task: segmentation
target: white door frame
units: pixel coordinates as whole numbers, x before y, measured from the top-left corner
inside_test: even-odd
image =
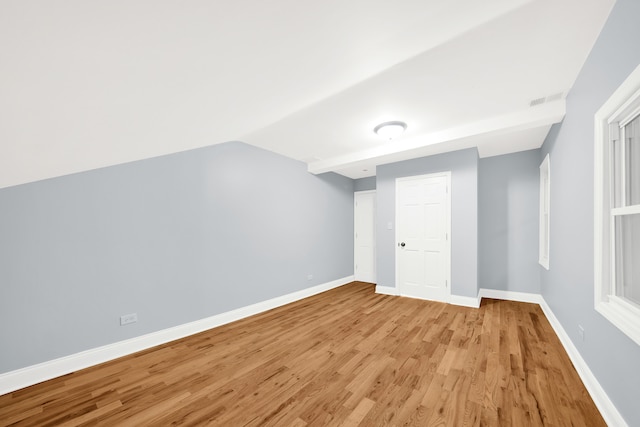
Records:
[[[399,261],[399,248],[400,240],[398,222],[399,201],[398,192],[398,182],[427,178],[446,177],[447,195],[445,204],[447,212],[446,229],[447,237],[446,241],[447,261],[445,267],[446,283],[446,301],[440,301],[449,303],[451,299],[451,214],[451,171],[442,172],[397,178],[395,184],[395,274],[396,289],[399,295],[403,296],[400,280]]]
[[[374,194],[372,195],[377,196],[376,190],[366,190],[364,191],[355,191],[354,194],[354,278],[356,275],[357,253],[356,235],[355,234],[357,229],[356,225],[357,215],[356,217],[357,201],[357,196],[364,194]],[[377,279],[376,248],[376,215],[377,197],[374,197],[374,204],[373,209],[374,223],[372,240],[373,248],[373,271],[371,280],[375,283]]]

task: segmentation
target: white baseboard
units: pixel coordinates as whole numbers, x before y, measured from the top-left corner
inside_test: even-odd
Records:
[[[482,298],[488,298],[505,300],[512,301],[531,303],[542,304],[543,300],[542,296],[540,294],[528,293],[509,291],[489,289],[481,288],[478,293],[478,301]]]
[[[571,340],[569,336],[544,299],[540,296],[541,301],[540,306],[560,340],[567,353],[586,388],[608,426],[624,427],[629,426],[611,401],[606,393]]]
[[[544,299],[541,294],[525,293],[481,288],[479,292],[479,299],[483,297],[506,300],[539,304],[545,315],[561,342],[587,390],[594,401],[605,421],[609,426],[626,427],[627,424],[593,374],[564,329]]]
[[[479,307],[479,298],[451,295],[449,303],[451,304],[476,308]],[[400,296],[399,290],[395,287],[376,285],[375,292],[379,294],[395,296]]]
[[[480,297],[471,297],[455,295],[450,295],[449,303],[455,305],[469,307],[474,308],[478,308],[480,305]]]
[[[54,378],[143,350],[194,334],[266,311],[303,299],[352,282],[355,277],[350,276],[322,284],[227,312],[196,321],[96,348],[9,372],[0,375],[0,395],[8,393]]]
[[[507,291],[481,288],[477,298],[451,295],[450,304],[472,307],[479,307],[482,298],[489,298],[539,304],[561,342],[586,388],[608,426],[628,427],[628,425],[597,380],[562,326],[544,299],[540,294]],[[383,287],[376,287],[376,292],[392,295],[398,295],[398,293],[390,293],[397,288]]]
[[[352,275],[344,278],[285,295],[196,321],[163,330],[127,340],[85,351],[53,360],[6,373],[0,375],[0,395],[12,392],[28,386],[156,346],[238,320],[303,299],[346,284],[354,280]],[[485,289],[480,289],[478,298],[451,295],[451,304],[473,307],[478,307],[482,297],[533,303],[539,304],[564,347],[585,386],[608,425],[625,427],[627,424],[593,374],[564,329],[541,295],[535,294]],[[376,293],[388,295],[399,295],[397,288],[376,285]]]
[[[398,288],[394,287],[376,285],[375,290],[376,293],[380,294],[396,296],[399,296]]]

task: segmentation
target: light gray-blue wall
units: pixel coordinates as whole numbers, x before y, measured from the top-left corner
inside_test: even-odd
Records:
[[[353,275],[353,180],[334,174],[310,175],[304,164],[242,143],[234,142],[4,189],[0,190],[0,373],[8,371],[203,318],[344,277]],[[139,323],[119,327],[119,315],[137,312]]]
[[[594,114],[640,62],[640,49],[638,43],[640,39],[640,0],[618,0],[601,34],[567,98],[567,114],[562,124],[553,127],[542,148],[540,160],[549,152],[551,165],[551,212],[550,271],[541,269],[541,284],[542,294],[602,386],[630,426],[640,426],[640,347],[594,310],[594,194]],[[581,341],[578,334],[578,325],[583,325],[585,339]]]
[[[476,297],[478,292],[477,250],[478,246],[478,156],[476,148],[378,166],[377,170],[377,221],[376,230],[377,272],[378,284],[382,286],[395,287],[395,253],[396,249],[395,232],[395,182],[396,178],[448,171],[452,171],[451,194],[452,199],[451,226],[451,258],[451,290],[453,295]],[[387,228],[388,223],[392,223],[392,230]]]
[[[357,191],[364,191],[375,190],[376,188],[376,177],[374,176],[370,177],[362,178],[354,180],[354,190]]]
[[[538,260],[539,196],[539,174],[540,150],[531,150],[523,152],[479,159],[479,206],[478,210],[479,224],[478,230],[479,254],[479,286],[483,288],[540,294],[540,277]]]

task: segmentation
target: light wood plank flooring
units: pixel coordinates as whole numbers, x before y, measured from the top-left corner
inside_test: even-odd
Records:
[[[485,299],[479,309],[374,294],[374,285],[355,282],[319,295],[212,330],[11,393],[0,397],[0,426],[154,425],[291,426],[359,425],[476,426],[601,426],[605,424],[543,313],[537,305]]]

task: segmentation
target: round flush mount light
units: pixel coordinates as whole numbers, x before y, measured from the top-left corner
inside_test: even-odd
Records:
[[[374,129],[375,133],[385,138],[390,140],[395,138],[399,136],[404,132],[407,127],[406,123],[399,121],[390,121],[379,124]]]

